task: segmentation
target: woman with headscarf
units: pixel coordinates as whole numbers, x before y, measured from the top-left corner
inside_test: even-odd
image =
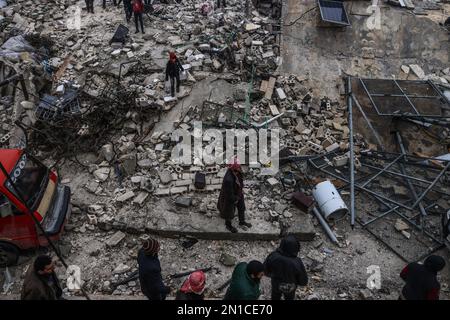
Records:
[[[227,229],[233,233],[237,233],[237,229],[233,227],[231,222],[235,215],[236,207],[238,211],[239,225],[249,228],[251,228],[252,224],[245,222],[245,206],[243,190],[243,178],[242,169],[236,156],[228,166],[228,169],[224,177],[217,205],[221,217],[225,219],[225,225]]]
[[[176,300],[204,300],[204,292],[206,281],[206,276],[204,272],[200,270],[201,271],[195,271],[189,275],[176,295]]]
[[[140,284],[142,293],[150,300],[165,300],[166,296],[170,291],[170,288],[164,285],[161,273],[161,268],[158,256],[160,246],[158,241],[154,239],[148,239],[143,242],[143,245],[138,254],[139,276]]]
[[[176,81],[176,89],[177,93],[179,92],[180,88],[180,71],[184,72],[184,70],[175,53],[170,51],[169,56],[169,61],[167,62],[166,69],[166,75],[165,80],[168,81],[170,77],[171,92],[171,96],[174,97],[175,95],[175,79]]]
[[[400,277],[406,282],[402,290],[399,300],[439,300],[440,284],[437,278],[437,273],[445,267],[445,261],[442,257],[435,255],[431,255],[421,264],[414,262],[407,265],[400,273]]]

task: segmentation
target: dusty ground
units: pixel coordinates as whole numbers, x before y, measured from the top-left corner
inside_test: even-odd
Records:
[[[430,72],[440,69],[448,62],[448,39],[439,32],[437,37],[429,37],[441,27],[429,22],[426,17],[418,18],[405,13],[401,21],[395,21],[390,15],[395,8],[383,7],[387,14],[383,18],[383,31],[378,33],[364,30],[364,17],[353,15],[355,26],[346,33],[331,34],[329,30],[318,31],[303,21],[284,29],[282,72],[293,73],[315,84],[316,93],[338,100],[341,89],[339,78],[347,72],[354,75],[388,77],[401,74],[400,68],[401,64],[418,63]],[[397,299],[402,282],[398,275],[405,263],[401,259],[366,232],[357,226],[352,231],[347,219],[337,222],[333,228],[340,238],[340,246],[332,245],[314,218],[308,217],[315,225],[316,236],[312,242],[303,242],[300,255],[304,261],[309,272],[310,281],[307,287],[298,289],[298,299]],[[112,282],[125,278],[126,274],[137,269],[136,256],[140,241],[140,235],[127,234],[125,239],[115,248],[107,248],[104,242],[116,231],[104,231],[88,224],[86,215],[75,211],[60,244],[68,263],[79,266],[82,271],[82,279],[88,292],[95,296],[112,294],[111,298],[142,298],[138,282],[134,281],[113,291],[110,287]],[[161,243],[160,258],[164,276],[197,268],[212,266],[218,269],[208,272],[208,295],[212,298],[221,298],[225,291],[216,291],[231,275],[233,267],[223,265],[220,258],[224,252],[239,261],[255,259],[263,260],[279,244],[272,241],[216,241],[200,240],[189,249],[183,249],[182,240],[156,237]],[[60,174],[72,188],[74,201],[87,205],[97,203],[108,203],[118,187],[113,179],[103,186],[103,194],[97,195],[86,191],[85,185],[93,176],[75,163],[68,161],[61,167]],[[125,205],[113,214],[127,217],[138,224],[146,223],[159,212],[158,201],[150,201],[144,209]],[[87,16],[87,28],[101,29],[104,21],[111,25],[123,20],[121,9],[110,9],[104,13],[101,9],[92,17]],[[28,252],[19,265],[9,269],[14,279],[14,284],[3,298],[8,299],[17,298],[26,266],[38,252]],[[179,102],[169,113],[165,114],[154,130],[171,131],[173,123],[179,116],[184,104]],[[381,290],[365,291],[369,274],[366,269],[371,266],[379,266],[381,277]],[[305,11],[298,1],[288,0],[285,8],[284,23],[288,23]],[[182,101],[186,104],[199,104],[209,93],[211,84],[207,82]],[[145,44],[140,35],[133,36],[144,43],[144,51],[150,51],[155,61],[164,66],[163,47],[156,47]],[[440,276],[442,280],[442,299],[450,299],[450,263]],[[233,91],[231,86],[218,80],[220,89],[212,92],[212,99],[222,100]],[[262,285],[262,299],[270,299],[270,283],[266,277]],[[116,275],[111,274],[122,263],[130,268],[127,272]],[[406,30],[410,19],[421,19],[416,25],[414,30]],[[424,35],[413,41],[409,41],[409,31]],[[171,288],[179,288],[182,278],[170,282]],[[147,29],[150,34],[160,32],[156,27]],[[449,253],[443,249],[439,254],[449,259]],[[61,265],[59,271],[61,278],[65,279],[64,270]],[[111,36],[111,27],[105,34],[105,40]],[[312,21],[314,15],[305,17],[305,21]],[[439,19],[439,13],[433,13],[433,19]],[[209,196],[214,203],[216,193]],[[0,282],[4,282],[4,275],[2,271]],[[256,207],[253,214],[260,214]],[[311,47],[318,48],[314,52]]]

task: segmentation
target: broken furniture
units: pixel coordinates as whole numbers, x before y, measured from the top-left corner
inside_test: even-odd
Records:
[[[43,96],[40,102],[36,107],[35,113],[37,118],[44,121],[55,121],[60,120],[65,117],[69,117],[74,115],[78,115],[81,113],[80,108],[80,103],[78,97],[78,92],[75,90],[70,88],[66,90],[63,96],[59,97],[46,94]]]

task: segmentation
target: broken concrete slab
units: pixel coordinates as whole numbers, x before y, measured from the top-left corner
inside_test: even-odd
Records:
[[[121,232],[122,231],[117,231],[116,233],[109,238],[106,242],[107,245],[111,247],[117,246],[126,236],[125,233]]]

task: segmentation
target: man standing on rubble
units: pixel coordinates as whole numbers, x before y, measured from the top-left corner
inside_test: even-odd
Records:
[[[233,227],[231,222],[235,215],[236,208],[237,208],[239,221],[239,225],[244,227],[251,228],[252,224],[245,222],[245,206],[243,190],[243,177],[241,165],[239,163],[237,157],[234,157],[232,161],[228,166],[228,169],[224,177],[219,197],[217,206],[220,213],[221,217],[225,219],[225,225],[227,229],[233,233],[237,233],[237,229]]]
[[[133,14],[133,10],[131,0],[123,0],[124,8],[126,17],[126,21],[129,23]],[[120,5],[120,2],[119,3]]]
[[[87,12],[90,13],[94,13],[94,0],[85,0]]]
[[[399,300],[439,300],[440,284],[437,278],[437,273],[445,267],[445,261],[442,257],[435,255],[431,255],[421,264],[414,262],[409,264],[401,271],[400,276],[406,283],[400,295]]]
[[[133,4],[132,9],[134,14],[136,31],[135,33],[139,33],[139,22],[141,26],[142,33],[145,34],[144,30],[143,17],[144,7],[143,0],[133,0]]]
[[[24,280],[21,295],[21,300],[64,300],[62,297],[62,290],[57,277],[54,271],[55,267],[54,263],[50,257],[46,255],[41,255],[36,258],[33,264],[29,268]]]
[[[258,261],[254,260],[248,263],[244,262],[237,264],[233,272],[229,288],[228,288],[224,298],[224,300],[258,300],[260,293],[260,282],[264,274],[264,267],[262,263]]]
[[[171,96],[175,98],[175,79],[176,81],[176,92],[179,93],[180,89],[180,71],[184,72],[184,68],[182,66],[175,53],[175,52],[170,51],[172,52],[169,52],[169,60],[167,63],[166,68],[166,72],[165,81],[168,81],[170,77]]]
[[[170,293],[170,288],[164,285],[161,273],[161,268],[158,254],[160,246],[158,241],[154,239],[148,239],[143,242],[143,245],[138,254],[139,276],[140,284],[142,293],[150,300],[166,300],[166,295]]]
[[[264,263],[265,269],[265,275],[271,278],[272,290],[272,300],[280,300],[283,294],[285,300],[294,300],[297,286],[306,286],[308,282],[307,274],[303,262],[298,256],[300,248],[300,243],[294,235],[289,235],[282,239],[279,248],[270,254],[266,259]]]

